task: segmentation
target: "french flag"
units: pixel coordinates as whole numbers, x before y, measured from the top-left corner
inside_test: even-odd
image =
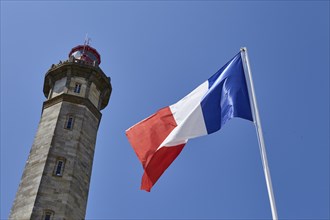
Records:
[[[160,109],[154,114],[131,127],[126,132],[129,141],[141,162],[144,169],[144,173],[142,178],[141,189],[149,191],[157,181],[163,173],[178,156],[189,139],[217,132],[230,118],[237,117],[253,121],[249,97],[241,55],[241,53],[239,53],[228,62],[218,71],[206,81],[178,102],[170,106]]]

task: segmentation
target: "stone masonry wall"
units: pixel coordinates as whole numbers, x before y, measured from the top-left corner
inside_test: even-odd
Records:
[[[61,103],[58,103],[49,108],[44,110],[42,114],[38,129],[27,161],[16,196],[9,218],[12,219],[18,219],[22,220],[31,218],[32,210],[35,203],[36,198],[42,174],[44,170],[45,164],[49,150],[51,145],[51,141],[53,136],[61,106]]]
[[[68,102],[61,102],[44,109],[36,136],[23,175],[9,219],[42,219],[46,210],[51,210],[54,214],[54,220],[65,219],[84,219],[86,210],[95,146],[99,120],[88,108],[83,105],[75,104]],[[56,176],[54,173],[57,158],[64,159],[65,163],[62,176]],[[72,129],[65,128],[68,116],[73,116],[74,120]]]
[[[41,219],[45,210],[52,210],[54,213],[54,219],[84,219],[86,209],[93,159],[97,132],[99,120],[84,106],[65,102],[63,102],[59,117],[57,126],[53,137],[52,144],[47,162],[40,186],[34,210],[33,209],[32,219]],[[65,158],[65,164],[62,177],[54,175],[54,171],[57,158]],[[68,115],[74,116],[73,129],[66,129],[65,126]]]

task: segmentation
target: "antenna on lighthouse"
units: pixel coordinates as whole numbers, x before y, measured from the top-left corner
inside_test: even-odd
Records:
[[[85,50],[86,46],[90,46],[91,38],[88,37],[88,33],[86,33],[84,43],[83,54],[85,54]]]
[[[91,41],[91,38],[88,37],[88,33],[86,33],[85,38],[84,45],[85,45],[89,46]]]

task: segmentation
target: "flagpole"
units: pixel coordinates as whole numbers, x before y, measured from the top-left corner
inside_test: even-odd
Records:
[[[273,220],[278,220],[274,194],[273,195],[273,190],[270,172],[269,170],[266,152],[262,129],[256,99],[254,88],[250,66],[246,47],[242,47],[244,48],[241,48],[241,53],[243,61],[245,65],[243,65],[246,73],[247,80],[250,96],[250,101],[252,109],[252,112],[256,129],[261,157],[268,192]]]

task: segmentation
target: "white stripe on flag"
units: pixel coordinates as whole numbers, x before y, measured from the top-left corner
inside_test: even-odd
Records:
[[[168,147],[172,146],[176,146],[180,144],[186,143],[188,139],[208,134],[205,124],[203,114],[200,103],[205,94],[207,93],[209,84],[207,80],[203,83],[194,90],[182,99],[176,103],[170,106],[171,111],[176,122],[177,126],[167,137],[159,147],[158,149],[165,146]]]

